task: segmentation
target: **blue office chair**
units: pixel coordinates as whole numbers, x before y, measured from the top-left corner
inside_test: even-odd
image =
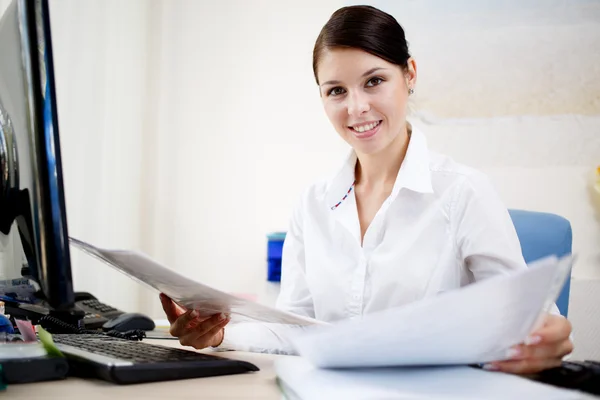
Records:
[[[509,210],[510,215],[517,232],[521,245],[524,258],[527,263],[547,256],[554,255],[560,257],[572,253],[572,231],[570,222],[566,219],[560,216],[554,214],[519,210]],[[556,302],[558,309],[563,316],[567,317],[569,300],[570,286],[570,274]]]

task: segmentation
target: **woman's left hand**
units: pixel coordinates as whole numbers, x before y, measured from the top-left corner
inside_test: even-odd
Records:
[[[527,338],[524,343],[510,348],[508,356],[509,360],[494,362],[485,365],[484,369],[492,370],[516,374],[532,374],[561,365],[562,358],[573,351],[573,344],[569,337],[571,333],[572,329],[570,322],[565,317],[558,315],[548,314],[543,326]]]

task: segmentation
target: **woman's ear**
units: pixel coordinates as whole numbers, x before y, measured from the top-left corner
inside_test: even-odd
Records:
[[[408,88],[413,89],[415,88],[417,80],[417,65],[415,60],[411,57],[407,62],[407,68],[406,72],[407,84]]]

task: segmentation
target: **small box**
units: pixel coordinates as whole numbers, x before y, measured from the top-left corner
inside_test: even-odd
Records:
[[[0,360],[0,364],[2,368],[2,375],[0,381],[10,384],[16,384],[65,379],[69,371],[69,367],[66,358],[56,357],[45,356],[41,357],[13,359]]]
[[[275,232],[267,235],[268,240],[267,249],[267,280],[271,282],[280,282],[281,276],[281,265],[283,244],[286,236],[286,232]]]

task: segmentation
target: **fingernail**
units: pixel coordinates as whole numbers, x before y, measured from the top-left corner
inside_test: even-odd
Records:
[[[197,310],[193,310],[190,314],[191,319],[192,318],[194,318],[198,317],[199,314]]]
[[[522,355],[522,351],[520,349],[516,348],[512,348],[508,350],[506,354],[506,358],[510,359],[514,359],[517,358]]]
[[[527,345],[533,345],[538,344],[540,343],[542,339],[541,336],[537,335],[533,335],[535,336],[530,336],[526,338],[524,342],[526,346]]]
[[[224,321],[226,319],[226,315],[223,313],[222,312],[219,316],[219,321]]]
[[[485,370],[492,371],[497,371],[499,369],[497,365],[492,364],[488,363],[489,364],[484,364],[482,368]]]

